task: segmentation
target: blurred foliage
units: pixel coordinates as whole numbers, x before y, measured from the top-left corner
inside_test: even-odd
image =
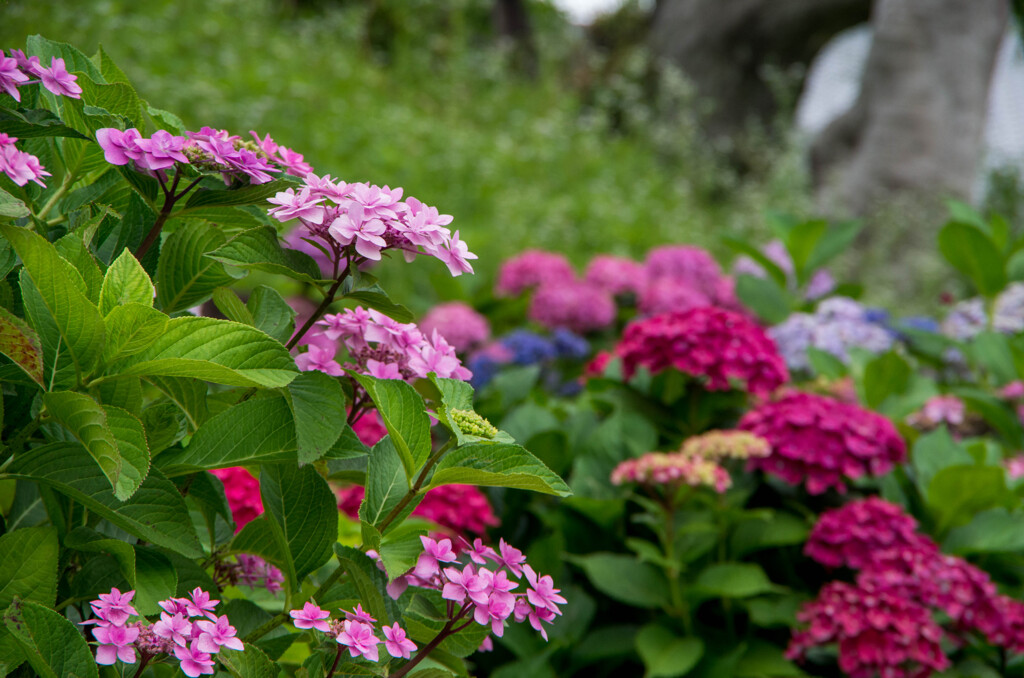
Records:
[[[489,0],[205,0],[81,0],[74,2],[14,0],[4,5],[0,33],[4,47],[23,44],[26,36],[40,32],[92,52],[100,45],[136,80],[141,95],[160,108],[177,111],[191,130],[207,125],[244,133],[253,128],[304,154],[315,168],[333,168],[344,179],[394,184],[455,218],[454,224],[480,257],[477,275],[455,284],[439,269],[431,291],[405,278],[400,266],[388,267],[389,282],[420,311],[439,297],[461,297],[488,283],[500,260],[529,246],[558,250],[580,263],[599,251],[638,255],[660,242],[692,242],[720,251],[719,236],[753,237],[766,230],[762,215],[767,207],[799,214],[807,212],[806,183],[798,153],[766,152],[752,171],[740,175],[725,166],[697,139],[696,108],[682,78],[672,73],[651,74],[647,57],[639,50],[616,54],[585,46],[584,35],[546,2],[532,2],[529,9],[542,64],[537,79],[518,78],[509,67],[511,48],[493,33]],[[649,98],[651,77],[659,78],[658,97]]]

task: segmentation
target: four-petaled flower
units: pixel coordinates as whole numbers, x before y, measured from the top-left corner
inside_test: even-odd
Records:
[[[338,634],[337,642],[348,647],[352,657],[363,656],[371,661],[377,662],[379,657],[378,645],[380,641],[373,633],[373,628],[368,624],[357,621],[344,621],[343,626],[344,630]]]
[[[94,614],[102,620],[116,626],[123,626],[130,616],[139,614],[130,603],[136,591],[129,591],[123,594],[116,588],[112,588],[110,593],[98,595],[99,600],[90,603]]]
[[[382,631],[385,638],[385,648],[392,657],[399,658],[409,659],[412,651],[417,649],[416,644],[406,637],[406,633],[396,621],[391,627],[383,626]]]
[[[236,629],[231,625],[227,616],[220,616],[214,621],[201,620],[195,623],[200,631],[197,647],[201,651],[213,654],[218,652],[221,647],[237,650],[243,650],[244,646],[236,636]]]
[[[126,663],[134,663],[136,659],[135,650],[132,644],[139,637],[140,629],[136,627],[125,627],[119,625],[99,626],[93,631],[95,637],[100,643],[96,655],[97,664],[112,665],[119,659]]]
[[[421,535],[420,539],[425,551],[419,557],[414,572],[415,576],[424,580],[428,580],[439,572],[439,562],[455,562],[457,558],[452,548],[452,543],[450,539],[444,539],[437,541]]]
[[[293,610],[289,612],[290,616],[296,621],[292,622],[297,629],[315,629],[325,633],[329,631],[328,623],[324,620],[328,619],[331,614],[327,611],[323,610],[312,602],[306,602],[302,610]]]
[[[214,663],[210,655],[199,649],[198,644],[199,640],[194,640],[189,647],[176,645],[173,650],[174,656],[179,660],[181,668],[184,674],[190,678],[195,678],[200,675],[211,675],[215,672],[213,668]]]

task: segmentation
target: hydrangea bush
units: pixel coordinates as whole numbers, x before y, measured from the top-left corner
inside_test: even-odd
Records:
[[[331,179],[265,133],[245,137],[208,126],[189,132],[174,115],[150,106],[103,51],[90,58],[72,47],[34,36],[23,50],[0,51],[0,381],[3,385],[0,499],[0,675],[198,675],[275,676],[282,670],[308,676],[374,675],[425,676],[469,675],[469,655],[516,622],[528,622],[542,639],[567,602],[550,575],[502,539],[495,550],[483,540],[496,518],[463,521],[476,540],[427,536],[449,529],[452,510],[475,511],[489,503],[476,486],[504,487],[567,496],[571,490],[543,462],[475,412],[469,371],[437,326],[426,333],[365,268],[386,256],[438,259],[453,277],[471,272],[473,255],[448,216],[397,189]],[[292,279],[316,296],[313,308],[294,309],[272,283]],[[339,512],[337,490],[355,484],[363,494],[352,519]],[[258,285],[238,280],[259,271]]]

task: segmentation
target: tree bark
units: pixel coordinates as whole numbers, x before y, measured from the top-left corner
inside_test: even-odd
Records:
[[[715,106],[707,121],[707,132],[714,137],[731,136],[743,131],[751,120],[767,128],[777,114],[795,104],[796,96],[780,102],[777,89],[767,76],[766,67],[776,67],[788,73],[795,93],[800,91],[807,66],[830,39],[842,30],[868,21],[872,0],[657,0],[648,41],[654,54],[679,66],[694,83],[697,93],[710,100]]]
[[[821,207],[827,211],[866,215],[893,198],[952,196],[967,198],[974,183],[982,149],[990,83],[1000,44],[1006,32],[1009,13],[1008,0],[876,0],[873,12],[874,35],[858,98],[851,109],[828,126],[814,142],[811,153],[811,166]]]

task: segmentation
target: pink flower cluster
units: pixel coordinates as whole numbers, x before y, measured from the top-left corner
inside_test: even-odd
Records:
[[[31,180],[45,188],[42,177],[51,176],[49,172],[45,171],[37,157],[19,149],[14,145],[19,139],[0,132],[0,172],[5,173],[17,186],[23,186]]]
[[[566,604],[566,600],[554,586],[552,577],[539,575],[527,564],[522,552],[501,540],[498,551],[485,545],[477,538],[473,544],[465,544],[464,552],[472,562],[464,565],[457,562],[458,558],[450,539],[436,540],[421,536],[424,549],[414,569],[408,574],[392,582],[388,589],[390,595],[397,598],[408,584],[440,590],[443,598],[460,607],[452,611],[449,618],[459,621],[469,616],[478,624],[490,627],[493,634],[499,637],[503,636],[505,624],[510,618],[517,622],[528,621],[547,641],[547,633],[542,623],[551,623],[561,612],[558,606]],[[512,593],[520,584],[508,578],[520,579],[525,576],[528,587],[526,592]],[[489,561],[496,564],[496,569],[486,567]],[[454,564],[442,569],[442,564]]]
[[[930,398],[925,402],[920,410],[907,417],[907,422],[911,425],[925,430],[937,427],[942,424],[946,424],[951,427],[957,427],[964,424],[966,415],[966,408],[964,402],[955,395],[940,395]]]
[[[611,480],[613,484],[633,483],[650,486],[667,486],[672,489],[687,485],[696,487],[707,486],[720,493],[725,492],[732,484],[731,478],[727,470],[713,460],[680,452],[669,453],[657,452],[650,452],[639,457],[622,462],[612,471]]]
[[[772,341],[758,325],[741,314],[714,307],[703,307],[679,312],[672,312],[633,322],[626,327],[622,338],[613,352],[622,359],[624,374],[629,378],[642,366],[654,374],[671,368],[702,379],[705,388],[713,391],[740,388],[757,395],[768,394],[787,381],[789,377],[785,364]]]
[[[734,281],[723,274],[718,264],[708,252],[699,247],[684,245],[670,245],[652,249],[648,254],[644,266],[645,276],[638,303],[639,311],[647,316],[673,311],[682,311],[705,306],[716,306],[732,310],[740,310],[741,306],[735,296]]]
[[[839,641],[841,666],[852,676],[897,675],[926,676],[949,665],[945,655],[933,653],[931,647],[943,636],[932,616],[934,611],[942,611],[950,638],[957,643],[966,643],[970,632],[979,631],[990,643],[1018,652],[1024,650],[1024,603],[999,594],[987,573],[957,557],[943,554],[932,539],[916,532],[916,522],[898,506],[873,497],[851,503],[823,514],[810,536],[804,552],[829,567],[846,566],[858,571],[855,586],[834,582],[824,588],[817,599],[806,607],[799,617],[811,627],[795,634],[789,650],[790,657],[800,657],[812,646]],[[903,654],[909,640],[917,645],[917,655]],[[865,611],[861,606],[870,606],[874,600],[874,612]],[[857,667],[858,674],[845,667]]]
[[[581,334],[602,329],[610,326],[615,322],[617,311],[612,295],[593,284],[585,281],[570,280],[540,286],[533,295],[528,312],[529,319],[548,329],[565,328]]]
[[[412,380],[425,377],[433,371],[439,377],[467,380],[473,375],[461,362],[452,346],[435,330],[429,338],[414,324],[400,323],[377,311],[357,307],[338,314],[326,314],[317,324],[325,328],[319,332],[332,342],[340,341],[346,348],[350,360],[344,367],[379,378]],[[343,368],[335,359],[335,351],[310,342],[307,352],[295,358],[300,370],[319,370],[334,376],[343,375]]]
[[[198,168],[221,173],[226,183],[230,183],[232,179],[245,175],[252,184],[268,183],[273,177],[268,173],[284,171],[302,177],[313,169],[303,161],[302,155],[275,143],[269,134],[262,140],[255,131],[250,132],[256,141],[248,141],[227,131],[204,127],[198,132],[186,132],[186,136],[178,136],[161,129],[146,139],[133,127],[123,131],[114,128],[97,129],[96,138],[108,162],[115,165],[126,165],[133,162],[139,170],[153,172],[168,169],[177,163],[194,165]]]
[[[773,401],[766,402],[742,416],[739,428],[753,432],[768,440],[772,447],[772,454],[766,458],[752,459],[748,468],[763,470],[794,486],[804,482],[809,494],[821,494],[833,487],[840,492],[846,492],[845,478],[855,479],[865,475],[879,476],[885,473],[906,457],[906,445],[893,424],[885,417],[855,405],[812,393],[791,392]]]
[[[840,669],[851,678],[923,678],[950,666],[940,644],[943,634],[926,609],[903,598],[886,592],[872,592],[841,582],[832,582],[824,587],[816,600],[806,605],[797,615],[798,620],[808,625],[807,629],[795,633],[786,654],[789,659],[802,659],[811,648],[838,643]]]
[[[290,188],[267,200],[275,206],[268,211],[270,215],[282,222],[299,220],[298,236],[309,240],[324,251],[335,265],[380,260],[382,251],[389,249],[400,249],[408,262],[420,254],[435,257],[446,265],[453,276],[474,272],[469,260],[477,258],[460,239],[458,230],[453,234],[447,227],[452,218],[410,196],[403,200],[403,190],[363,183],[348,183],[308,173],[305,177],[305,185],[297,191]]]
[[[3,51],[0,51],[0,89],[20,103],[21,97],[18,87],[38,83],[55,95],[79,99],[83,89],[77,83],[77,76],[67,72],[64,58],[53,57],[49,68],[42,66],[38,56],[27,57],[21,50],[10,49],[10,57],[5,57]]]
[[[475,485],[442,485],[428,491],[412,514],[435,523],[449,533],[458,537],[467,537],[472,534],[484,535],[489,527],[494,527],[500,524],[487,497]],[[337,491],[339,509],[353,519],[357,519],[359,508],[366,493],[362,486],[351,486]]]
[[[379,645],[382,641],[375,635],[373,624],[378,622],[361,608],[361,603],[351,612],[344,612],[346,618],[331,620],[329,612],[320,608],[313,602],[307,602],[301,610],[291,610],[289,614],[295,627],[302,630],[316,630],[325,634],[341,646],[347,647],[352,658],[363,657],[372,662],[379,661]],[[416,644],[408,638],[404,629],[396,622],[390,626],[382,625],[381,630],[385,638],[384,642],[386,651],[393,657],[408,659],[417,648]]]
[[[646,281],[646,271],[643,265],[629,258],[606,255],[596,255],[589,263],[585,272],[584,279],[589,283],[613,295],[637,294],[643,287]]]
[[[490,325],[484,316],[465,303],[456,301],[440,304],[432,308],[419,323],[420,330],[427,335],[431,335],[435,330],[442,336],[460,353],[464,353],[484,343],[490,338],[491,330]]]
[[[540,250],[527,250],[503,262],[500,268],[495,288],[496,295],[501,297],[514,296],[530,289],[546,285],[557,285],[575,280],[576,274],[568,260],[561,255]]]
[[[246,524],[263,513],[264,509],[261,498],[259,481],[248,471],[241,467],[230,467],[209,471],[215,476],[221,480],[224,486],[226,497],[236,525],[236,532],[241,530]]]
[[[118,660],[131,665],[137,661],[136,649],[141,653],[145,662],[160,654],[176,657],[183,673],[191,678],[214,674],[214,657],[223,646],[237,651],[244,648],[227,616],[219,616],[214,612],[219,601],[210,599],[209,594],[197,587],[191,593],[189,598],[171,598],[158,602],[163,611],[158,622],[149,625],[144,619],[128,624],[130,616],[140,616],[131,603],[135,591],[129,591],[123,594],[115,588],[90,603],[95,618],[81,624],[96,624],[92,634],[99,643],[96,654],[97,664],[113,666]]]

